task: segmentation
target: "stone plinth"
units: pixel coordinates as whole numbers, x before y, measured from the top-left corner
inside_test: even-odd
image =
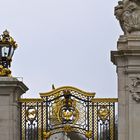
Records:
[[[118,41],[117,51],[112,51],[111,54],[111,61],[117,66],[118,84],[118,101],[119,99],[118,114],[119,118],[118,123],[118,140],[139,140],[140,138],[140,36],[137,34],[130,34],[132,35],[120,36],[120,37]]]
[[[29,89],[22,83],[24,82],[19,81],[15,78],[4,77],[0,77],[0,140],[20,140],[20,115],[19,117],[20,110],[18,102],[19,97]]]

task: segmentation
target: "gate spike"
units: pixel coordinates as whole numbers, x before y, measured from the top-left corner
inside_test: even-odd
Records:
[[[55,87],[53,83],[52,86],[52,90],[55,90]]]

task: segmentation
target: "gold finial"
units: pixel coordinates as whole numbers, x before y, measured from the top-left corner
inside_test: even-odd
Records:
[[[53,83],[52,86],[52,90],[55,90],[55,87]]]
[[[10,32],[6,29],[7,30],[3,31],[3,36],[10,36],[9,33]]]

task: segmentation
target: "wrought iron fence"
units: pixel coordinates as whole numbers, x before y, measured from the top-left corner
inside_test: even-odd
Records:
[[[55,89],[50,92],[40,94],[41,98],[39,99],[19,99],[20,107],[20,116],[21,128],[20,132],[21,135],[20,140],[45,140],[50,138],[55,134],[63,132],[67,133],[74,132],[80,134],[86,138],[84,139],[93,140],[115,140],[116,131],[115,130],[115,116],[116,112],[115,109],[115,105],[118,99],[112,98],[109,99],[105,98],[94,98],[95,93],[88,93],[73,87],[60,87],[62,88]]]

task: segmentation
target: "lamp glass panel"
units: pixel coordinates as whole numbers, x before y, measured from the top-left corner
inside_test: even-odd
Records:
[[[15,48],[11,47],[9,58],[13,58],[12,57],[14,53],[14,49]]]
[[[2,49],[2,57],[8,57],[9,50],[9,46],[3,46]]]

